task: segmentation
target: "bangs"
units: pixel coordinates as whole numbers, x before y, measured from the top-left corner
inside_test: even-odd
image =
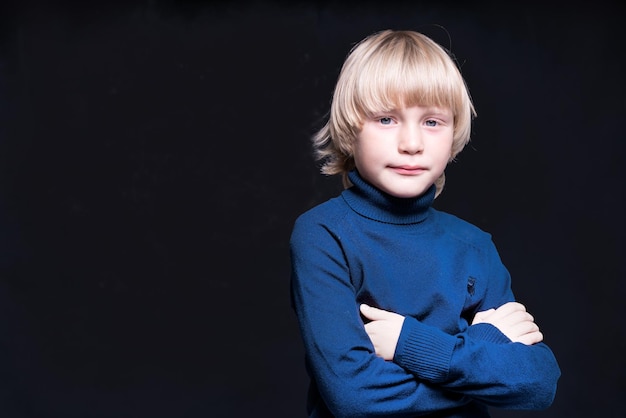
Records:
[[[466,91],[464,82],[455,66],[450,64],[450,58],[441,56],[442,50],[434,54],[430,45],[418,47],[415,43],[404,42],[400,45],[395,45],[381,48],[364,63],[354,82],[353,107],[363,117],[368,117],[380,112],[388,111],[402,107],[418,106],[433,106],[451,109],[456,116],[463,104]]]

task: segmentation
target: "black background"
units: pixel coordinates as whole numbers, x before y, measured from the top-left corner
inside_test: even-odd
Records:
[[[626,104],[624,53],[624,9],[618,2],[596,1],[586,5],[512,2],[295,2],[86,1],[80,2],[4,2],[0,11],[0,417],[304,417],[306,383],[301,344],[289,302],[288,240],[293,221],[301,212],[341,191],[339,180],[319,175],[308,140],[321,125],[341,63],[352,44],[374,31],[388,28],[420,30],[452,50],[461,66],[478,111],[470,145],[449,168],[447,187],[435,204],[490,231],[511,274],[516,295],[535,316],[563,371],[554,405],[544,412],[493,411],[493,417],[623,417],[626,409],[624,221],[624,119]]]

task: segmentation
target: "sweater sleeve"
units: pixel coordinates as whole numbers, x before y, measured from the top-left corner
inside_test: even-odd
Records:
[[[468,403],[472,400],[460,393],[443,390],[434,383],[418,377],[394,362],[385,361],[376,355],[370,340],[364,329],[355,298],[355,290],[351,283],[348,265],[341,248],[340,238],[317,223],[300,218],[295,224],[290,243],[292,267],[292,302],[299,323],[309,370],[328,409],[337,417],[353,417],[384,416],[407,417],[444,409],[458,407]],[[445,340],[446,347],[441,348],[448,363],[455,343],[453,339]]]
[[[521,343],[513,343],[493,325],[484,323],[473,325],[456,335],[450,335],[437,328],[421,323],[413,318],[405,318],[393,361],[420,378],[449,390],[458,392],[492,406],[509,409],[543,409],[549,407],[555,396],[557,382],[560,376],[560,369],[552,352],[546,344],[540,343],[528,346]],[[493,243],[489,240],[486,246],[490,275],[490,281],[478,310],[496,308],[507,302],[514,300],[510,285],[510,275],[503,265]],[[454,346],[446,364],[440,361],[442,354],[440,347],[448,348]]]

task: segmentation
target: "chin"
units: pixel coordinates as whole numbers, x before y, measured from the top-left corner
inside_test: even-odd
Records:
[[[424,193],[424,191],[419,192],[413,191],[401,191],[395,190],[397,191],[387,191],[388,194],[397,198],[414,198]]]

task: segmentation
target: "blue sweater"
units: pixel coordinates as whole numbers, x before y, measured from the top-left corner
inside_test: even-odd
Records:
[[[551,350],[543,343],[528,346],[512,342],[491,324],[470,325],[474,314],[515,300],[511,288],[509,273],[503,265],[489,234],[456,217],[431,208],[435,194],[434,186],[422,196],[410,199],[395,198],[374,188],[353,171],[348,175],[354,185],[338,196],[307,211],[296,220],[291,238],[292,279],[291,283],[292,301],[304,343],[307,370],[311,379],[307,409],[310,417],[489,417],[487,406],[511,409],[544,409],[552,403],[560,370]],[[406,316],[398,342],[393,362],[378,357],[364,327],[358,308],[361,302]]]

